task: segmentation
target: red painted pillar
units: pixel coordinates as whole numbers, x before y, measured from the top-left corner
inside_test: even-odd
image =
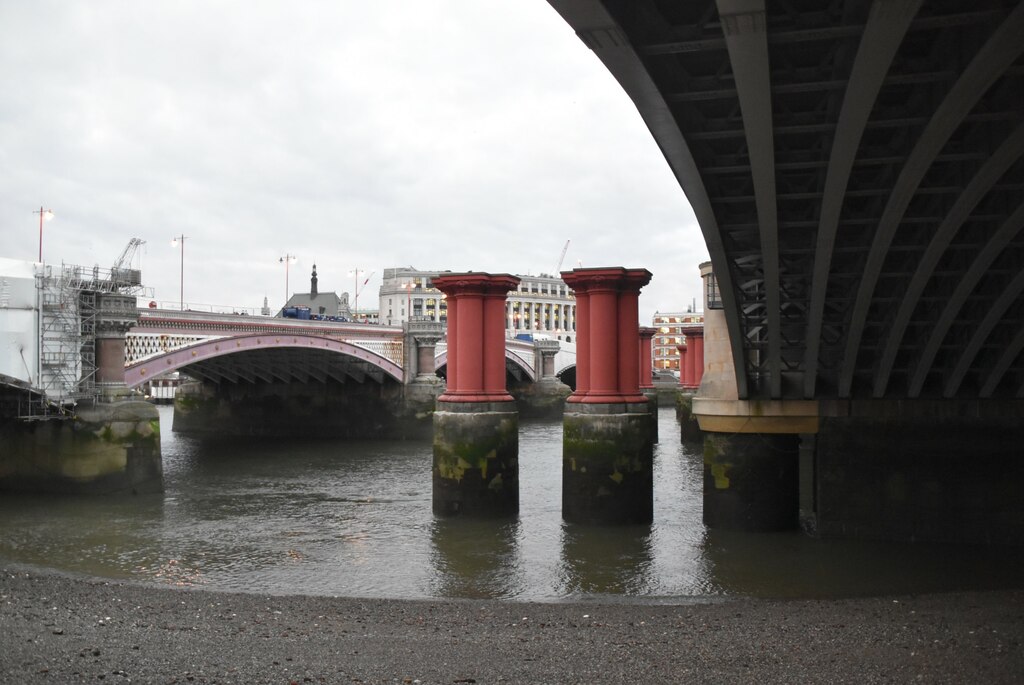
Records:
[[[614,285],[606,282],[591,283],[590,298],[590,332],[589,341],[585,341],[591,352],[590,365],[590,388],[587,401],[598,402],[614,402],[618,394],[618,314],[617,310],[618,298]]]
[[[442,275],[433,279],[433,285],[446,295],[448,312],[448,383],[445,392],[439,397],[433,417],[433,512],[438,515],[493,516],[514,515],[518,510],[518,415],[514,399],[507,393],[505,378],[506,295],[521,280],[508,274],[463,273]]]
[[[695,345],[690,331],[686,329],[683,333],[686,343],[687,352],[686,357],[686,380],[682,387],[690,389],[695,387],[694,383],[695,371],[694,363],[695,357]]]
[[[459,325],[458,312],[458,306],[456,300],[446,298],[447,306],[447,318],[446,322],[447,334],[447,349],[446,353],[447,361],[447,369],[446,378],[447,388],[453,388],[458,387],[458,375],[456,365],[451,361],[458,358],[458,337],[457,333]]]
[[[695,389],[699,387],[703,373],[704,364],[703,353],[703,330],[699,328],[693,328],[684,331],[687,349],[686,358],[686,381],[682,384],[684,388]]]
[[[679,372],[680,386],[686,388],[689,383],[687,366],[688,350],[687,345],[681,344],[676,347],[679,352]]]
[[[656,438],[656,426],[651,402],[640,391],[642,363],[646,368],[647,380],[651,376],[650,337],[644,337],[646,355],[642,355],[638,300],[640,289],[649,282],[652,274],[648,270],[611,267],[562,272],[562,278],[577,295],[577,391],[570,396],[563,417],[562,511],[564,520],[580,523],[644,523],[653,520],[653,445]]]
[[[453,394],[477,395],[483,392],[483,347],[482,334],[484,325],[482,296],[480,292],[470,290],[459,294],[459,326],[456,331],[456,338],[458,342],[458,353],[454,359],[449,355],[448,361],[449,367],[454,363],[457,370],[457,383]],[[450,385],[445,395],[453,393],[453,389]],[[446,293],[452,299],[452,293]]]
[[[442,402],[491,402],[512,400],[505,387],[505,302],[508,292],[517,286],[520,279],[507,274],[465,273],[439,276],[433,279],[433,285],[448,297],[448,382],[446,392],[438,399]]]
[[[691,334],[691,339],[694,344],[694,354],[693,365],[694,369],[693,384],[694,388],[699,388],[702,379],[704,368],[704,337],[703,330],[694,330]]]
[[[575,320],[577,353],[576,368],[576,391],[568,398],[568,402],[578,402],[590,392],[590,345],[584,344],[580,340],[589,340],[590,307],[589,294],[585,291],[575,290],[576,302],[576,316]]]
[[[639,357],[638,302],[640,289],[650,281],[651,273],[645,269],[627,269],[620,267],[580,269],[561,273],[563,280],[575,291],[577,300],[577,390],[567,401],[589,403],[647,402],[639,391]]]
[[[640,341],[640,353],[639,374],[640,378],[639,387],[642,389],[653,389],[653,352],[652,350],[653,338],[657,331],[657,329],[650,327],[642,327],[639,329]]]
[[[489,397],[508,396],[506,385],[505,342],[505,305],[508,291],[515,288],[519,278],[507,288],[498,286],[492,281],[491,286],[484,294],[482,299],[484,316],[482,333],[483,353],[483,392]]]

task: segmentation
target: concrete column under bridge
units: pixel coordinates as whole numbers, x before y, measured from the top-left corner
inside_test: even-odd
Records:
[[[570,522],[604,524],[648,523],[653,519],[653,468],[654,418],[647,398],[640,391],[640,332],[638,326],[638,300],[640,289],[650,281],[651,273],[645,269],[606,268],[577,269],[562,273],[563,280],[574,290],[577,300],[577,389],[567,400],[563,422],[563,518]]]
[[[448,306],[448,362],[447,389],[438,399],[433,419],[433,512],[439,515],[500,516],[517,514],[519,503],[518,465],[518,413],[514,399],[507,391],[505,361],[505,302],[508,292],[518,286],[520,279],[509,274],[470,273],[446,274],[433,279],[433,285],[446,295]]]

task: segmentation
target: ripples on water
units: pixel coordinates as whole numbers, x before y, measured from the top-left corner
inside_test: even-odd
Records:
[[[171,408],[161,407],[165,494],[134,497],[46,497],[3,494],[0,503],[0,558],[96,575],[249,592],[419,598],[448,597],[541,600],[644,598],[658,601],[687,596],[748,595],[786,597],[820,597],[1016,586],[1024,576],[1021,550],[812,540],[798,533],[750,534],[707,531],[701,521],[702,465],[700,451],[680,444],[673,410],[661,409],[655,463],[655,523],[647,526],[585,527],[561,522],[561,422],[522,422],[520,438],[520,515],[500,522],[434,518],[431,511],[431,447],[430,442],[297,440],[208,441],[171,433]]]

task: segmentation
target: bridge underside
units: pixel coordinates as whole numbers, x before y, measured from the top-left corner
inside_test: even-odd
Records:
[[[549,0],[632,97],[690,201],[709,248],[730,336],[739,398],[1018,398],[1024,395],[1024,161],[1024,8],[1017,1],[819,0],[698,0],[680,3],[655,0]]]
[[[368,380],[381,384],[390,376],[371,363],[331,351],[302,348],[271,348],[210,358],[181,367],[182,372],[196,379],[215,384],[262,383],[363,383]]]

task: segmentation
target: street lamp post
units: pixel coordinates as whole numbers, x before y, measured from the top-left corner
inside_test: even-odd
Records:
[[[286,268],[286,290],[284,304],[282,308],[287,305],[290,296],[289,283],[289,267],[290,263],[296,261],[298,257],[285,253],[287,254],[279,259],[279,263],[284,263]]]
[[[183,276],[184,270],[183,266],[184,262],[184,244],[187,237],[182,234],[182,235],[175,237],[172,241],[172,246],[176,247],[180,247],[180,278],[179,283],[180,287],[179,296],[179,307],[180,311],[184,311],[183,300]]]
[[[42,263],[43,222],[52,219],[54,215],[53,211],[49,209],[45,209],[42,205],[39,210],[32,212],[39,214],[39,242],[38,261]]]

